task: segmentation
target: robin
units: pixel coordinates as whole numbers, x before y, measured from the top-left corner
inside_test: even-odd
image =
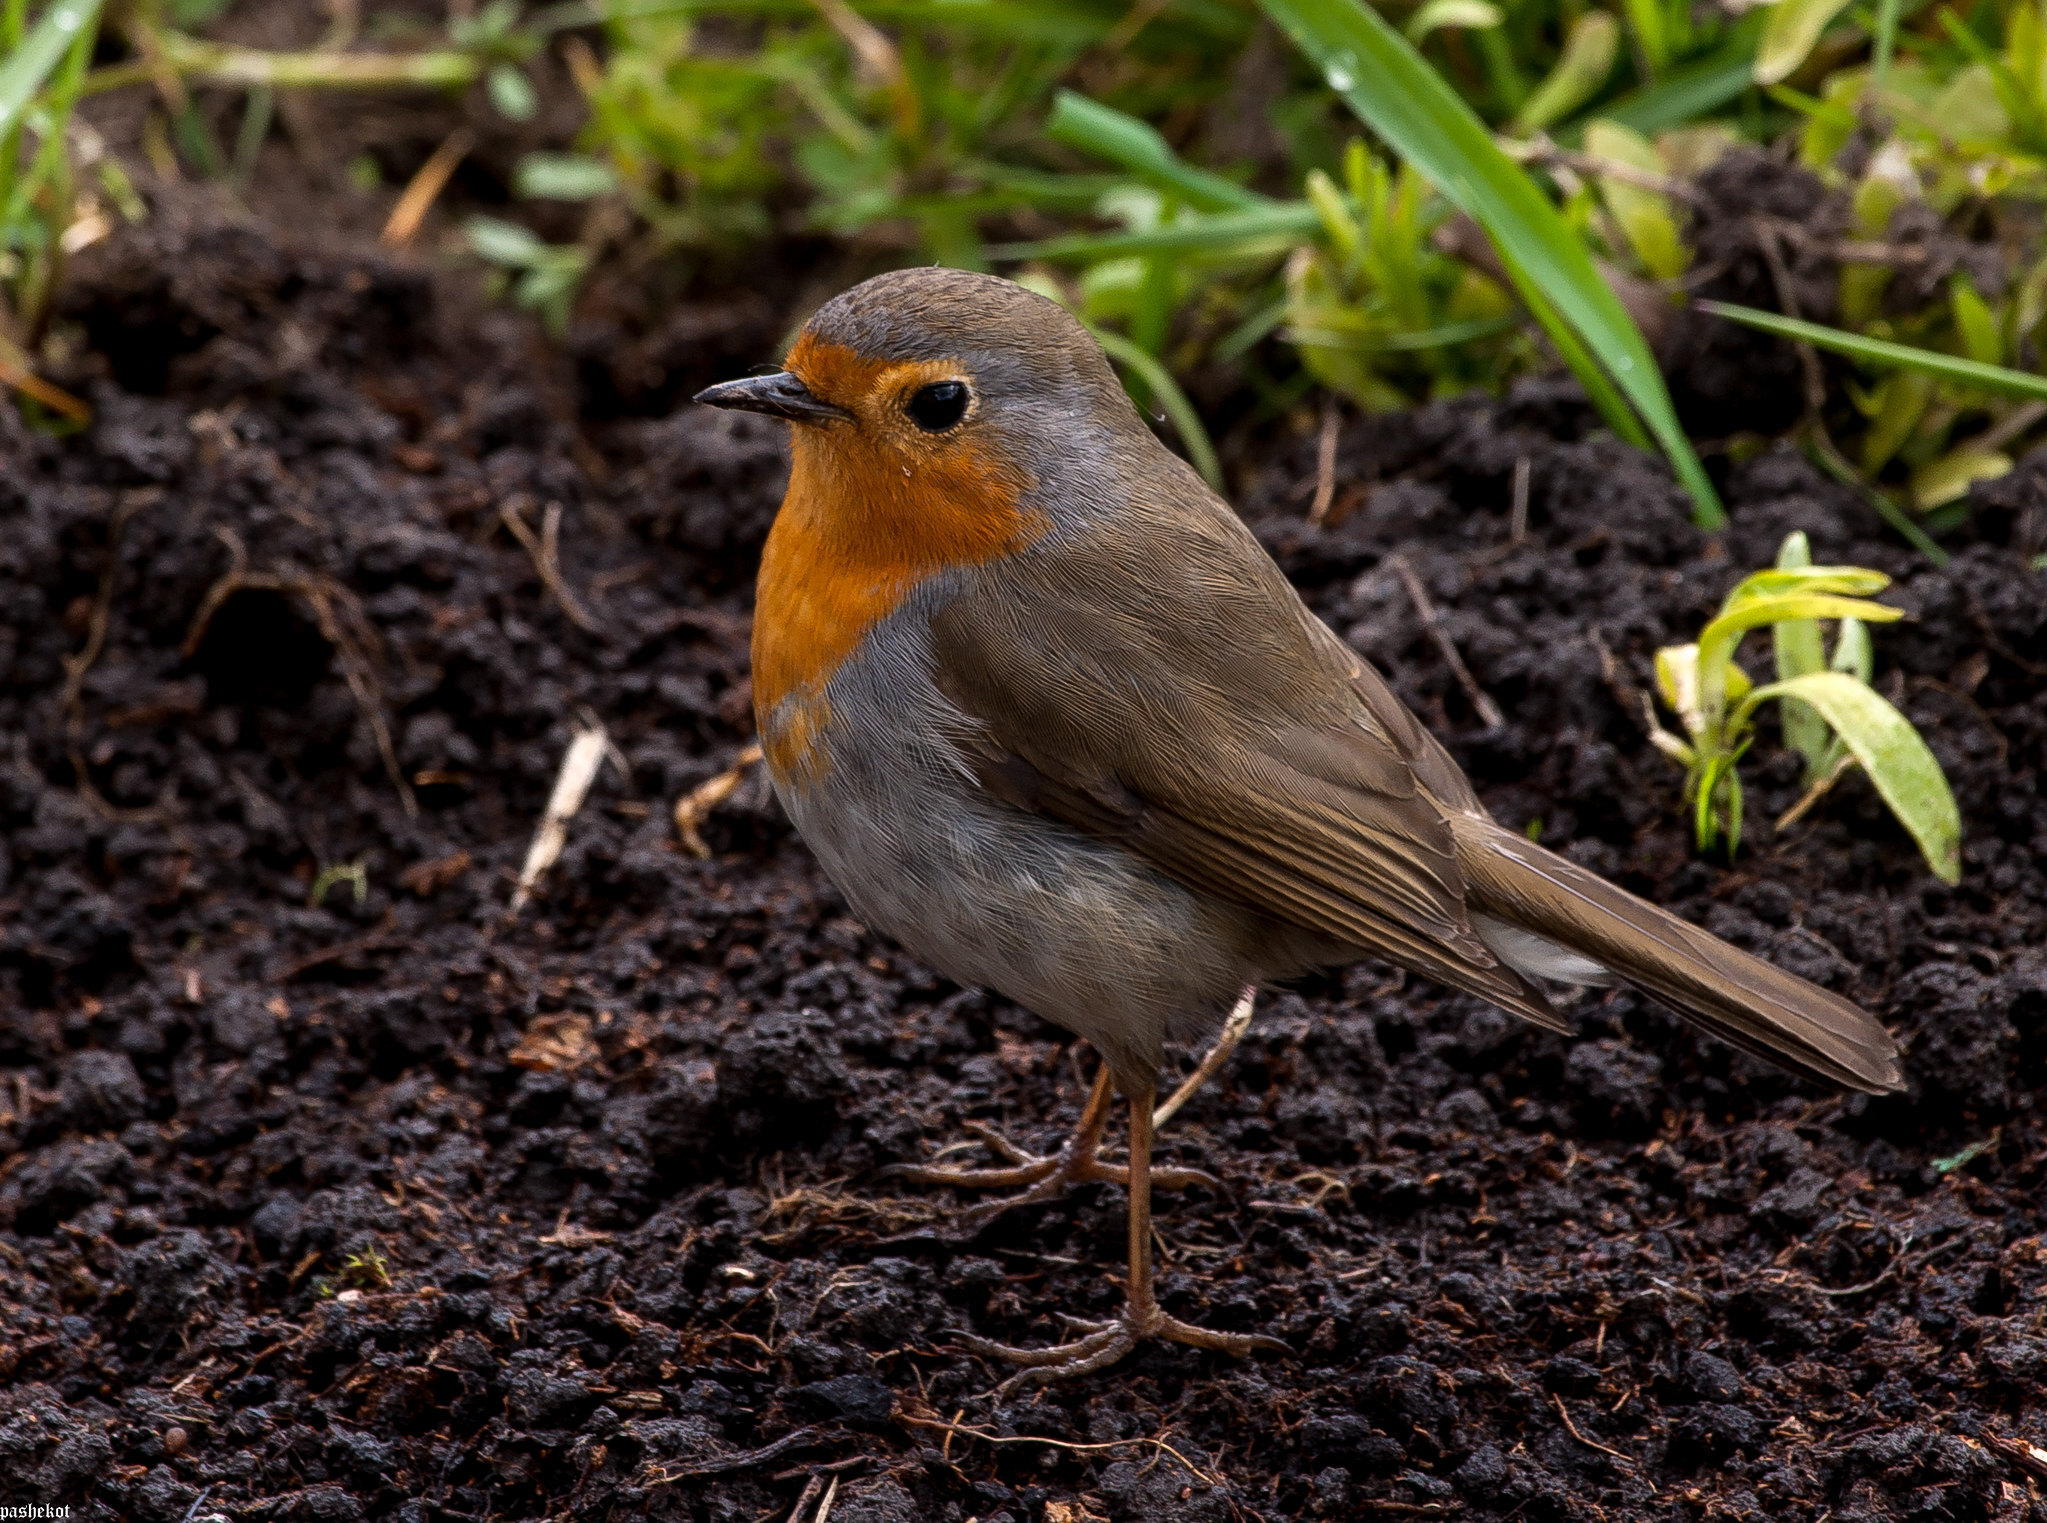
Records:
[[[1242,522],[1142,421],[1093,338],[1057,303],[990,275],[928,267],[874,277],[824,305],[802,332],[779,373],[711,386],[696,401],[784,418],[793,425],[790,485],[762,554],[752,646],[755,719],[776,794],[860,917],[960,984],[992,988],[1091,1043],[1103,1060],[1073,1139],[1051,1159],[998,1144],[1010,1168],[910,1170],[934,1183],[1030,1186],[1028,1200],[1087,1178],[1128,1184],[1130,1269],[1123,1315],[1055,1348],[1025,1349],[973,1340],[976,1351],[1023,1365],[1022,1381],[1102,1369],[1151,1336],[1241,1355],[1285,1346],[1268,1337],[1216,1332],[1167,1315],[1152,1293],[1150,1188],[1206,1178],[1150,1167],[1163,1045],[1210,1036],[1232,1010],[1240,1027],[1257,985],[1370,955],[1564,1032],[1544,985],[1629,984],[1723,1039],[1824,1083],[1874,1093],[1901,1085],[1893,1038],[1860,1008],[1721,941],[1494,822],[1459,768],[1377,673],[1312,614]],[[1113,1084],[1129,1104],[1127,1167],[1097,1156]]]

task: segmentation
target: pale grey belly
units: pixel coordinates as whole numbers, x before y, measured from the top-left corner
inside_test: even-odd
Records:
[[[1195,1041],[1212,1032],[1245,984],[1329,960],[1304,949],[1305,939],[1227,902],[1194,893],[1126,852],[990,798],[966,772],[947,736],[963,722],[923,676],[885,684],[844,671],[832,682],[827,774],[807,788],[777,782],[778,794],[801,834],[862,919],[956,982],[990,988],[1095,1044],[1122,1078],[1150,1078],[1168,1040]]]

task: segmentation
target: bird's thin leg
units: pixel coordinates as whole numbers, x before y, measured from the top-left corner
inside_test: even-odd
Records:
[[[1220,1033],[1193,1073],[1154,1112],[1152,1119],[1154,1128],[1163,1128],[1186,1103],[1231,1057],[1247,1031],[1255,1006],[1257,985],[1246,985],[1228,1016]]]
[[[1029,1154],[991,1129],[977,1124],[970,1127],[984,1143],[1009,1163],[1007,1168],[971,1168],[936,1165],[893,1165],[883,1171],[884,1176],[919,1183],[971,1188],[1022,1188],[1017,1194],[986,1202],[961,1214],[960,1223],[974,1227],[1015,1206],[1036,1203],[1056,1197],[1074,1184],[1099,1181],[1129,1185],[1128,1168],[1103,1161],[1099,1153],[1101,1137],[1113,1094],[1108,1064],[1102,1063],[1075,1131],[1058,1153],[1047,1156]],[[1176,1168],[1155,1171],[1156,1184],[1177,1188],[1197,1184],[1220,1189],[1219,1182],[1204,1171]]]
[[[1288,1351],[1284,1343],[1268,1336],[1217,1332],[1173,1318],[1158,1306],[1154,1288],[1150,1186],[1155,1090],[1150,1086],[1130,1097],[1129,1198],[1128,1229],[1129,1276],[1122,1316],[1102,1324],[1080,1324],[1088,1330],[1082,1338],[1045,1349],[1027,1349],[964,1336],[960,1341],[972,1352],[1025,1366],[1001,1388],[1006,1392],[1020,1386],[1085,1375],[1117,1362],[1146,1338],[1156,1337],[1244,1357],[1258,1350]]]

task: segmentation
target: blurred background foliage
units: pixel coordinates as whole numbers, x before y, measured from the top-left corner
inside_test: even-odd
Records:
[[[1726,260],[1699,253],[1715,212],[1700,177],[1744,144],[1805,167],[1832,193],[1828,217],[1752,229],[1782,314],[1874,342],[1861,350],[1804,343],[1807,446],[1927,550],[1971,482],[2003,472],[2047,421],[2047,401],[1939,367],[1938,357],[2035,373],[2047,297],[2039,212],[2047,186],[2047,0],[1421,0],[1386,0],[1383,57],[1344,51],[1351,0],[595,0],[333,8],[334,31],[315,49],[274,53],[210,40],[223,0],[0,0],[0,375],[45,413],[64,410],[33,375],[62,259],[117,218],[141,214],[132,186],[73,108],[110,89],[152,94],[150,155],[233,185],[249,176],[280,89],[474,91],[504,121],[530,124],[563,79],[574,98],[512,172],[498,214],[466,220],[461,247],[501,292],[562,328],[602,270],[658,260],[728,283],[771,243],[826,239],[875,266],[936,260],[1026,278],[1111,339],[1139,398],[1159,404],[1194,455],[1209,449],[1179,384],[1231,397],[1233,420],[1289,414],[1319,385],[1374,411],[1508,381],[1563,359],[1623,435],[1661,440],[1684,477],[1689,446],[1666,435],[1617,341],[1604,344],[1545,274],[1504,261],[1483,164],[1452,195],[1394,154],[1400,124],[1359,99],[1351,65],[1416,66],[1428,79],[1386,108],[1454,135],[1456,113],[1483,129],[1459,151],[1506,154],[1557,213],[1528,236],[1565,237],[1652,345]],[[467,147],[452,141],[404,187],[414,227]],[[1839,271],[1823,302],[1786,268],[1801,251]],[[239,99],[231,137],[199,104],[225,91]],[[1702,519],[1718,512],[1697,474]]]

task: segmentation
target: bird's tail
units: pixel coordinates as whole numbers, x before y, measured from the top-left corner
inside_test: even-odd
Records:
[[[1508,933],[1485,937],[1503,958],[1540,976],[1565,976],[1575,960],[1584,983],[1600,970],[1657,998],[1689,1020],[1733,1045],[1823,1082],[1872,1093],[1897,1090],[1902,1084],[1895,1042],[1883,1026],[1856,1005],[1738,949],[1487,819],[1465,815],[1452,817],[1471,908],[1483,935],[1490,920]],[[1530,960],[1530,936],[1548,945]]]

